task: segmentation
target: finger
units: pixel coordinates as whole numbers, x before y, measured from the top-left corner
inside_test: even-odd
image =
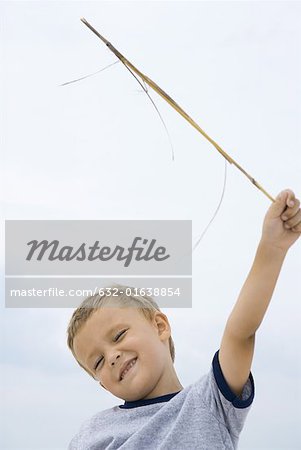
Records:
[[[270,206],[268,213],[271,218],[281,217],[281,216],[284,212],[286,210],[288,193],[287,191],[281,191],[277,196],[275,200]]]
[[[292,228],[291,227],[291,231],[301,233],[301,221],[300,223]]]
[[[286,203],[288,207],[293,207],[294,205],[295,199],[295,195],[293,191],[289,189],[287,189],[284,191],[288,194],[287,195]]]
[[[295,199],[293,207],[287,207],[283,213],[281,217],[283,221],[284,220],[285,221],[293,217],[298,212],[300,205],[300,201],[299,199]]]
[[[295,227],[301,222],[301,210],[299,209],[295,216],[290,219],[286,221],[284,225],[287,229]]]

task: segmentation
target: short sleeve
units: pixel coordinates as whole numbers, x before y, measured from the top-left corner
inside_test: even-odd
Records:
[[[239,435],[243,427],[253,401],[255,393],[255,388],[253,376],[251,372],[247,381],[243,388],[241,398],[236,396],[231,390],[226,381],[222,372],[218,357],[219,349],[214,355],[209,373],[205,376],[201,378],[197,384],[201,398],[205,403],[215,417],[226,426],[230,434],[237,438]]]

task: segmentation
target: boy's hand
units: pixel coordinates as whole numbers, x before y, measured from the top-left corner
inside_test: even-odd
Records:
[[[261,242],[273,246],[271,247],[279,248],[284,251],[288,250],[300,236],[301,232],[301,218],[300,201],[295,196],[294,192],[289,189],[283,190],[285,191],[280,192],[275,201],[270,207],[267,212],[264,219],[263,225]]]

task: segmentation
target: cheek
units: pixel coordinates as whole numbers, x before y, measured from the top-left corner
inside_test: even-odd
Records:
[[[141,366],[141,370],[146,371],[146,372],[152,369],[156,361],[158,354],[158,349],[155,337],[153,337],[144,333],[139,333],[139,335],[128,336],[128,338],[121,347],[121,351],[124,351],[126,356],[129,354],[137,355],[140,361]]]
[[[124,345],[124,349],[127,351],[140,353],[147,349],[150,345],[150,341],[149,337],[142,334],[138,335],[140,336],[129,336],[125,342]]]
[[[140,342],[140,351],[139,351],[142,361],[147,367],[148,369],[152,370],[157,367],[159,369],[164,362],[165,358],[162,343],[156,338],[152,339],[148,338],[147,340]]]

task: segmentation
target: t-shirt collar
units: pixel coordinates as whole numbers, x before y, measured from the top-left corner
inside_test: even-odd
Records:
[[[180,391],[177,392],[169,394],[165,394],[165,395],[149,399],[144,399],[133,401],[125,401],[123,405],[119,405],[119,408],[125,409],[134,408],[151,404],[165,402],[169,401],[172,398],[180,392]]]

